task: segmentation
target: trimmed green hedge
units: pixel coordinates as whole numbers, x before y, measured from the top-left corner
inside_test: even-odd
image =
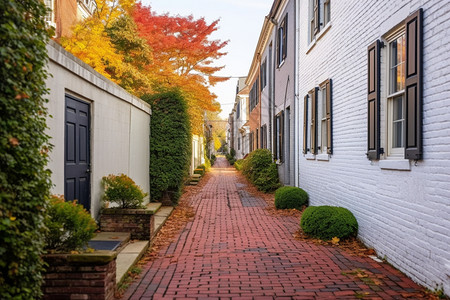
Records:
[[[294,208],[300,210],[304,207],[308,205],[308,195],[303,189],[296,187],[289,186],[285,186],[276,190],[275,195],[275,207],[278,209],[292,209]]]
[[[40,257],[43,252],[45,231],[44,221],[51,183],[50,178],[50,171],[46,169],[50,148],[49,137],[45,134],[47,111],[45,107],[47,91],[45,81],[48,76],[46,69],[47,57],[46,45],[51,34],[46,29],[45,17],[47,10],[44,1],[28,0],[2,0],[0,4],[0,169],[0,299],[39,299],[42,293],[40,288],[42,280],[43,263]]]
[[[183,182],[188,175],[191,155],[191,139],[190,124],[187,109],[187,104],[182,92],[177,89],[173,89],[153,95],[145,95],[141,98],[149,103],[152,108],[150,148],[150,193],[152,201],[164,199],[169,200],[174,204],[177,204],[182,192]]]
[[[272,156],[271,152],[267,149],[257,149],[249,154],[242,164],[242,172],[260,191],[267,192],[275,190],[280,186],[277,168],[276,164],[272,162]]]
[[[300,224],[303,231],[308,235],[325,240],[329,240],[335,237],[342,239],[347,237],[356,236],[358,229],[358,224],[356,219],[352,213],[347,209],[342,207],[326,206],[308,207],[303,213]]]

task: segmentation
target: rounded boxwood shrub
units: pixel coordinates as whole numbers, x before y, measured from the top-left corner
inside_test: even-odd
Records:
[[[276,190],[275,195],[275,207],[278,209],[292,209],[294,208],[300,210],[304,206],[308,206],[308,195],[303,189],[296,187],[289,186],[285,186]]]
[[[124,174],[115,175],[111,174],[102,178],[102,183],[104,187],[104,199],[113,203],[117,203],[120,208],[143,208],[143,200],[148,194],[143,192],[141,188],[130,178]]]
[[[325,240],[329,240],[335,237],[342,239],[347,237],[356,236],[358,229],[358,224],[356,219],[352,213],[347,209],[342,207],[326,206],[321,206],[313,207],[308,207],[303,213],[300,224],[303,231],[308,235]]]
[[[83,248],[93,236],[96,229],[97,229],[97,225],[88,212],[84,208],[82,205],[75,203],[77,201],[65,202],[63,197],[52,196],[48,209],[48,215],[45,220],[45,224],[48,229],[45,239],[47,251],[48,250],[59,252],[69,252],[73,250],[78,250]]]

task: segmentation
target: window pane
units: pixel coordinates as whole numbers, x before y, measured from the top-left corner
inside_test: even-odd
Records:
[[[402,148],[403,146],[403,126],[404,122],[403,111],[404,113],[403,104],[403,96],[399,96],[399,97],[394,98],[392,104],[393,109],[392,114],[392,118],[393,122],[392,127],[392,147],[395,148]]]
[[[406,42],[404,34],[398,38],[390,43],[390,93],[395,93],[395,92],[403,90],[405,86],[405,60]]]
[[[320,122],[321,124],[321,140],[322,138],[321,152],[326,153],[327,145],[327,123],[326,119]]]

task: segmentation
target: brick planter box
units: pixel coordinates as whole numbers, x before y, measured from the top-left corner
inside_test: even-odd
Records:
[[[149,209],[130,209],[112,208],[102,209],[100,217],[100,230],[104,232],[127,232],[131,234],[131,239],[144,240],[150,240],[154,230],[154,211]]]
[[[114,299],[114,295],[116,283],[116,261],[117,253],[113,251],[97,251],[93,253],[71,254],[47,254],[43,256],[43,260],[48,264],[46,271],[43,275],[44,281],[42,288],[44,294],[43,299],[79,299],[88,300],[101,299],[110,300]]]

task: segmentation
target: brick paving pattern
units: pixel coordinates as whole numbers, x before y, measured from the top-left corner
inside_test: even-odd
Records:
[[[387,264],[374,261],[370,258],[352,256],[337,248],[319,245],[294,239],[292,235],[298,228],[300,221],[293,217],[272,216],[265,208],[266,204],[263,200],[253,196],[246,191],[244,184],[238,183],[235,171],[229,167],[223,158],[219,158],[209,180],[201,191],[190,200],[196,214],[194,220],[186,225],[175,241],[162,251],[161,257],[147,264],[138,280],[132,284],[124,295],[124,299],[323,299],[402,299],[421,290],[419,286]]]

